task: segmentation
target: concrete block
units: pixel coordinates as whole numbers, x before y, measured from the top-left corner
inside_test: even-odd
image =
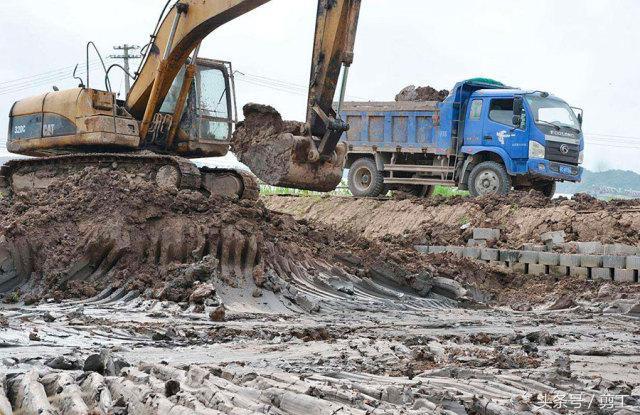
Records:
[[[613,278],[613,273],[611,269],[609,268],[592,268],[591,271],[591,275],[593,280],[602,280],[611,281]]]
[[[555,277],[565,277],[569,275],[569,267],[565,266],[549,266],[549,274]]]
[[[564,243],[566,235],[564,231],[549,231],[551,232],[546,232],[540,235],[541,240],[547,245],[556,245]]]
[[[576,266],[572,266],[570,267],[569,268],[569,275],[573,277],[581,278],[585,279],[585,280],[589,278],[589,269],[587,268]]]
[[[477,247],[465,247],[463,250],[463,256],[470,259],[479,259],[480,257],[481,249]]]
[[[626,269],[640,270],[640,256],[627,256],[626,259]]]
[[[485,240],[483,240],[469,239],[466,246],[471,247],[485,248],[487,245],[487,241]]]
[[[428,254],[429,252],[429,248],[431,247],[424,245],[415,245],[414,248],[416,251],[422,254]]]
[[[511,263],[519,262],[520,256],[520,252],[522,251],[512,250],[500,250],[500,261],[507,262],[513,262]]]
[[[527,268],[526,270],[527,264],[518,262],[511,262],[507,265],[509,269],[509,270],[515,273],[522,274],[526,274]]]
[[[574,267],[580,267],[581,263],[581,257],[580,255],[572,254],[561,254],[559,257],[559,265],[563,266]]]
[[[603,251],[604,255],[630,256],[638,255],[640,252],[640,248],[635,246],[623,244],[608,244],[603,246]]]
[[[534,264],[527,264],[527,274],[536,276],[543,275],[547,274],[547,267],[546,265]]]
[[[578,253],[581,254],[590,255],[599,254],[603,254],[604,250],[603,244],[599,242],[577,242]]]
[[[526,250],[534,251],[539,252],[543,252],[547,251],[547,247],[543,245],[531,244]]]
[[[581,265],[582,267],[593,268],[602,268],[603,258],[601,255],[581,255]]]
[[[532,264],[537,264],[539,260],[539,252],[533,251],[520,251],[520,258],[519,262],[523,263]]]
[[[540,252],[539,255],[539,259],[538,263],[541,265],[557,266],[559,263],[559,254],[551,252]]]
[[[475,228],[473,231],[473,239],[477,240],[494,241],[498,240],[500,237],[500,229],[484,228]]]
[[[565,243],[559,245],[559,246],[562,250],[564,253],[573,254],[578,252],[578,243],[576,242],[567,242]]]
[[[610,255],[604,255],[603,258],[603,268],[611,268],[624,269],[626,266],[626,257],[622,256]]]
[[[480,257],[482,260],[489,261],[498,261],[499,259],[499,255],[500,251],[497,249],[487,248],[483,248],[482,250],[481,248],[481,253]]]
[[[622,269],[615,269],[614,272],[614,281],[619,282],[637,282],[636,278],[637,272],[636,270]]]
[[[452,254],[456,256],[462,257],[464,249],[464,247],[456,246],[447,246],[445,252],[448,253]]]
[[[447,247],[443,246],[442,246],[429,246],[428,254],[440,254],[448,252],[446,250]]]

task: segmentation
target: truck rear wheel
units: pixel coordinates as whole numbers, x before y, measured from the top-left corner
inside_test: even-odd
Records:
[[[497,195],[506,195],[511,189],[511,180],[505,168],[501,164],[491,161],[487,161],[479,164],[473,168],[468,180],[468,187],[472,196]]]
[[[350,169],[348,177],[348,182],[349,188],[353,196],[360,197],[377,197],[384,191],[384,178],[381,172],[378,171],[375,161],[369,158],[360,158],[353,163]]]

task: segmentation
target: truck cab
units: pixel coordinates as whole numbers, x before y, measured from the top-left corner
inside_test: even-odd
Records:
[[[584,142],[582,130],[582,113],[559,98],[544,92],[513,89],[479,89],[471,94],[465,108],[463,143],[460,152],[469,157],[465,173],[469,176],[460,183],[474,194],[494,193],[500,189],[501,176],[506,172],[511,186],[517,189],[535,188],[550,196],[554,191],[556,181],[579,181],[581,177]],[[475,172],[472,177],[473,169],[484,162],[488,168]],[[496,162],[504,172],[497,171],[486,162]]]

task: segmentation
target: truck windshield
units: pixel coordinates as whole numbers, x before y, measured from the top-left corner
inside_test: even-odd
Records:
[[[567,127],[575,130],[580,131],[580,124],[575,114],[568,104],[558,99],[548,98],[544,98],[540,96],[530,95],[525,97],[531,109],[534,119],[537,124],[551,124],[557,127]]]

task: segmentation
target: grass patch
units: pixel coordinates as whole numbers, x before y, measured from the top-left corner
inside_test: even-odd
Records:
[[[339,185],[336,190],[327,193],[289,188],[268,185],[264,183],[260,182],[260,196],[267,196],[290,195],[304,197],[339,196],[352,196],[348,188],[347,180],[343,180]],[[456,188],[437,185],[433,195],[446,197],[463,196],[469,196],[469,192],[459,190]]]
[[[434,195],[446,197],[461,196],[469,196],[469,192],[457,189],[457,188],[438,185],[434,191]]]

